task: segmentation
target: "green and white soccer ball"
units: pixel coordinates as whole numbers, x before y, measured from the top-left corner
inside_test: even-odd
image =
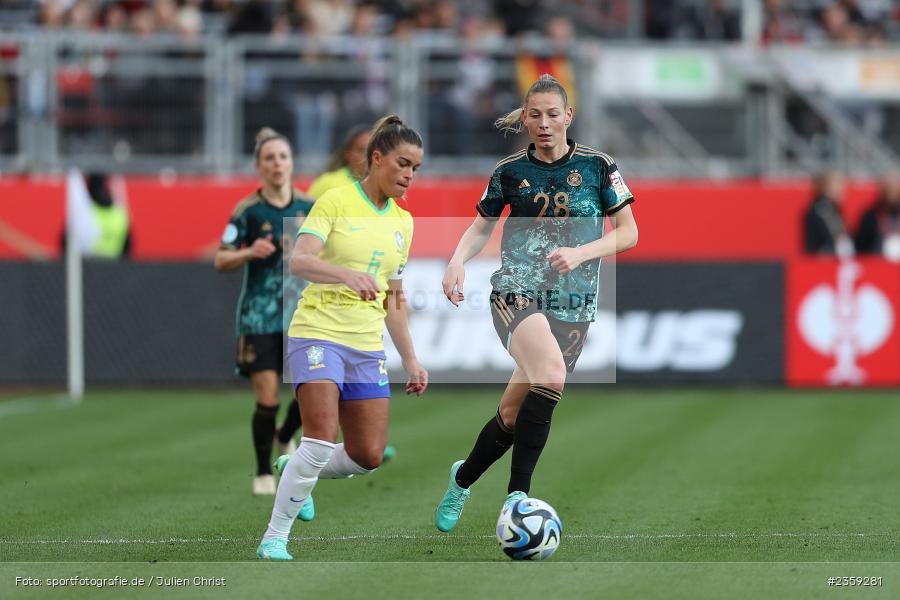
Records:
[[[561,537],[562,524],[554,508],[544,501],[534,498],[526,498],[516,502],[501,511],[496,527],[496,535],[503,552],[513,560],[543,560],[549,558],[558,548]]]

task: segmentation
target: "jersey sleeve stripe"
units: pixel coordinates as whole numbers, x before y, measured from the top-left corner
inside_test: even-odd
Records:
[[[589,152],[576,152],[575,155],[585,157],[598,157],[602,159],[606,162],[608,166],[614,164],[614,160],[610,155],[597,151],[593,151]]]
[[[480,202],[475,205],[476,210],[480,216],[490,221],[494,221],[499,220],[499,216],[493,216],[488,214],[481,205]]]
[[[495,165],[495,169],[514,161],[523,158],[525,155],[526,149],[523,149],[505,158],[500,161]]]
[[[258,196],[255,192],[253,195],[240,201],[235,207],[232,212],[232,218],[238,218],[248,209],[261,201]]]
[[[606,211],[606,215],[611,215],[617,212],[623,208],[627,205],[633,203],[635,199],[633,195],[624,199],[620,202]]]
[[[577,150],[580,152],[584,152],[598,154],[607,154],[595,148],[587,146],[583,144],[578,144]]]
[[[298,232],[298,237],[302,234],[310,234],[314,235],[320,239],[324,243],[328,242],[326,236],[319,232],[313,229],[305,227],[302,227]]]

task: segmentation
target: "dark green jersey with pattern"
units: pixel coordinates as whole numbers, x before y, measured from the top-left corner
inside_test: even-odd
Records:
[[[287,206],[280,208],[268,203],[259,190],[236,205],[221,241],[221,248],[238,249],[252,245],[257,238],[270,238],[277,250],[268,258],[248,261],[244,267],[244,280],[237,311],[236,327],[237,335],[279,333],[284,331],[296,305],[296,298],[284,305],[283,255],[292,249],[296,228],[291,232],[284,232],[284,219],[302,220],[312,207],[312,202],[299,191],[294,190],[292,200]],[[287,286],[287,292],[298,297],[304,283],[291,278]]]
[[[488,219],[498,219],[506,205],[510,206],[509,218],[504,222],[501,249],[501,267],[492,275],[491,282],[496,291],[529,296],[538,302],[541,308],[559,320],[570,322],[582,322],[595,320],[600,277],[600,259],[586,261],[564,276],[552,268],[547,256],[559,247],[576,247],[597,240],[602,236],[605,216],[613,214],[634,200],[612,157],[568,139],[569,152],[553,164],[536,159],[534,144],[498,163],[482,198],[476,207],[480,215]]]

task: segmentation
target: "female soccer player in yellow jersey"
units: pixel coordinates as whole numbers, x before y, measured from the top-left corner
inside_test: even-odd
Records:
[[[468,457],[453,464],[446,493],[435,510],[435,525],[441,532],[456,527],[471,485],[512,446],[512,460],[505,507],[527,497],[534,469],[548,437],[553,410],[561,398],[567,373],[573,370],[584,343],[589,324],[596,317],[600,259],[632,248],[637,243],[637,227],[629,205],[634,200],[611,157],[567,138],[567,129],[575,115],[563,86],[552,76],[543,75],[527,92],[523,106],[498,120],[497,126],[505,131],[526,129],[531,141],[529,147],[499,162],[477,207],[478,216],[459,242],[443,280],[443,290],[454,305],[463,300],[464,263],[481,252],[505,206],[510,205],[510,217],[504,225],[501,246],[501,268],[492,275],[491,309],[494,325],[501,342],[517,364],[496,413],[482,429]],[[607,215],[615,215],[615,224],[609,236],[602,233]]]
[[[367,148],[371,133],[369,127],[360,125],[352,128],[347,132],[340,145],[333,152],[326,167],[326,171],[314,180],[309,187],[308,194],[316,200],[330,189],[359,181],[365,177],[368,168],[367,155]]]
[[[304,430],[298,449],[283,468],[269,524],[256,553],[259,558],[269,560],[292,560],[286,546],[293,522],[319,478],[344,478],[368,473],[380,465],[386,441],[390,397],[382,338],[385,325],[400,355],[408,377],[406,392],[421,395],[428,385],[428,373],[417,360],[409,332],[400,276],[407,262],[413,231],[413,218],[393,200],[404,195],[423,159],[422,138],[393,114],[377,122],[367,149],[368,174],[362,181],[330,190],[317,200],[302,227],[291,260],[291,273],[310,281],[295,311],[288,338],[288,365],[300,404]],[[343,435],[343,443],[336,444],[339,427]]]
[[[309,187],[308,193],[313,199],[317,199],[331,189],[354,183],[364,178],[368,170],[367,149],[371,134],[371,128],[362,125],[358,125],[351,128],[345,135],[340,145],[333,151],[325,172],[315,179]],[[384,452],[383,463],[395,457],[396,449],[392,446],[386,444]],[[279,431],[279,440],[286,439],[296,433],[296,429],[292,430],[283,426]],[[299,418],[295,421],[290,419],[289,423],[297,422],[299,428]]]

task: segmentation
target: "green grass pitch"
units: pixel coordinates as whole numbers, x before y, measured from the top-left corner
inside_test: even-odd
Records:
[[[555,415],[550,439],[534,477],[531,494],[552,503],[564,522],[562,545],[550,562],[516,565],[504,557],[493,539],[493,526],[505,495],[508,455],[476,484],[457,531],[443,535],[432,526],[433,510],[444,489],[450,463],[465,456],[485,420],[494,413],[500,388],[435,388],[422,398],[397,397],[392,407],[390,440],[398,449],[397,458],[372,475],[345,481],[323,481],[316,489],[317,519],[296,525],[290,547],[298,561],[280,565],[255,563],[256,544],[267,523],[272,497],[251,497],[250,394],[243,390],[99,391],[89,393],[82,405],[69,407],[35,399],[21,410],[2,410],[11,401],[0,401],[0,597],[149,597],[168,593],[151,581],[149,589],[67,587],[63,590],[16,585],[15,577],[125,576],[226,577],[228,586],[170,588],[169,593],[215,598],[289,593],[293,596],[335,598],[505,596],[527,591],[529,597],[823,597],[845,597],[851,588],[827,586],[827,577],[881,576],[884,582],[865,597],[900,596],[900,475],[897,450],[900,437],[900,396],[893,391],[665,390],[594,386],[569,389]]]

